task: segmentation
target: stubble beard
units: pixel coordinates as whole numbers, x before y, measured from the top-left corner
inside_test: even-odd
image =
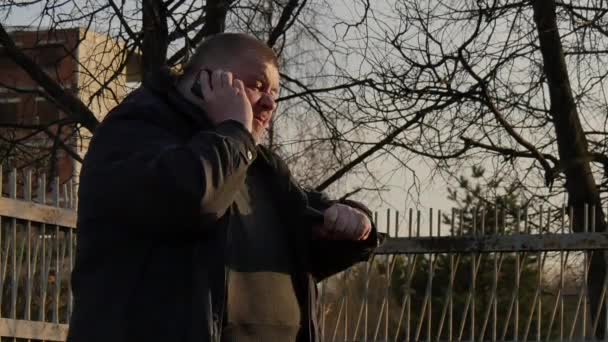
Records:
[[[263,127],[258,126],[254,123],[253,127],[252,128],[252,132],[251,132],[256,145],[260,143],[262,141],[265,130]]]

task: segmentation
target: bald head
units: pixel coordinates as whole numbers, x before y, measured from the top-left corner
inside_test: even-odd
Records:
[[[207,38],[197,49],[194,55],[184,68],[183,73],[179,78],[176,87],[183,96],[192,103],[200,108],[217,122],[230,119],[235,115],[234,110],[226,110],[225,106],[234,105],[243,97],[238,94],[245,95],[252,111],[253,117],[244,121],[251,124],[251,132],[255,141],[259,141],[267,128],[276,109],[276,101],[279,93],[280,83],[280,78],[277,58],[272,49],[261,41],[249,35],[238,33],[222,33]],[[237,86],[235,80],[243,83],[238,92],[233,94]],[[208,78],[207,73],[200,73],[204,69],[212,72],[212,80]],[[200,92],[208,94],[200,98],[195,87],[199,87]]]
[[[272,65],[278,69],[278,60],[273,50],[263,42],[252,36],[241,33],[220,33],[206,38],[197,48],[194,54],[184,69],[184,74],[188,75],[197,73],[200,68],[204,65],[211,69],[222,68],[228,68],[237,62],[252,56],[259,58],[263,61]]]

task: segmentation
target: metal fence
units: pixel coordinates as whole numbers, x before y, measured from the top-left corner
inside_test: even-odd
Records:
[[[323,341],[565,341],[598,340],[599,331],[607,328],[599,311],[604,301],[608,279],[600,274],[601,294],[592,297],[588,291],[590,260],[595,255],[604,260],[604,251],[608,246],[608,234],[595,231],[594,208],[587,207],[581,232],[574,232],[570,210],[552,207],[548,209],[504,208],[500,205],[488,205],[483,208],[456,210],[446,213],[431,210],[423,213],[409,209],[405,214],[388,210],[382,223],[376,218],[376,224],[391,237],[378,251],[370,263],[358,265],[322,283],[319,303]],[[599,304],[591,306],[591,299]],[[598,308],[596,312],[591,312],[592,307]]]
[[[588,290],[590,262],[594,255],[603,257],[608,245],[608,234],[595,231],[594,208],[588,208],[581,232],[575,233],[568,209],[552,207],[548,209],[504,208],[499,205],[488,205],[484,207],[449,212],[408,210],[405,214],[389,210],[381,217],[376,213],[376,225],[390,236],[369,263],[358,265],[319,284],[320,327],[324,341],[558,341],[594,339],[597,331],[608,327],[596,318],[607,317],[591,311],[594,306],[600,308],[605,300],[606,278],[601,279],[602,290],[600,296],[591,296]],[[72,184],[60,185],[57,179],[49,185],[44,177],[32,177],[31,173],[18,174],[14,169],[7,178],[0,183],[0,204],[0,339],[16,340],[65,341],[72,306],[69,278],[75,250],[76,198]],[[600,305],[590,305],[591,299]]]

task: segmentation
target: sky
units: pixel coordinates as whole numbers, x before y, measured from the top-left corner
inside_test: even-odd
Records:
[[[385,158],[377,158],[373,155],[370,159],[370,168],[375,175],[381,179],[386,186],[384,191],[379,194],[375,192],[361,192],[353,198],[366,202],[372,210],[378,211],[378,224],[382,231],[386,229],[386,210],[389,209],[393,211],[391,219],[394,225],[394,211],[398,210],[402,216],[408,208],[421,211],[422,222],[427,222],[429,208],[439,209],[445,212],[450,210],[451,202],[447,200],[447,182],[440,174],[433,172],[432,168],[423,158],[415,158],[408,162],[408,170],[398,167],[393,159]],[[17,25],[37,26],[41,24],[37,19],[42,7],[37,8],[30,6],[16,9],[4,20],[4,26]],[[333,16],[345,18],[359,15],[363,9],[360,5],[354,7],[350,1],[334,1],[332,5]],[[351,190],[357,186],[366,185],[366,181],[358,176],[352,176],[339,183],[344,188],[341,193]],[[349,65],[357,65],[356,59],[351,58],[348,62]],[[402,228],[407,219],[402,217]],[[426,230],[426,224],[423,223],[422,232]],[[416,173],[417,180],[415,180],[412,171]],[[397,172],[387,172],[396,168]],[[381,8],[383,2],[377,2]],[[49,23],[42,22],[42,26]],[[333,29],[327,26],[327,30]]]

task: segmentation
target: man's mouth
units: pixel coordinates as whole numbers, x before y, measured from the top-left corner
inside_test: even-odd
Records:
[[[255,120],[257,121],[259,125],[261,125],[265,127],[268,122],[268,119],[267,119],[260,117],[254,117],[254,121]]]

